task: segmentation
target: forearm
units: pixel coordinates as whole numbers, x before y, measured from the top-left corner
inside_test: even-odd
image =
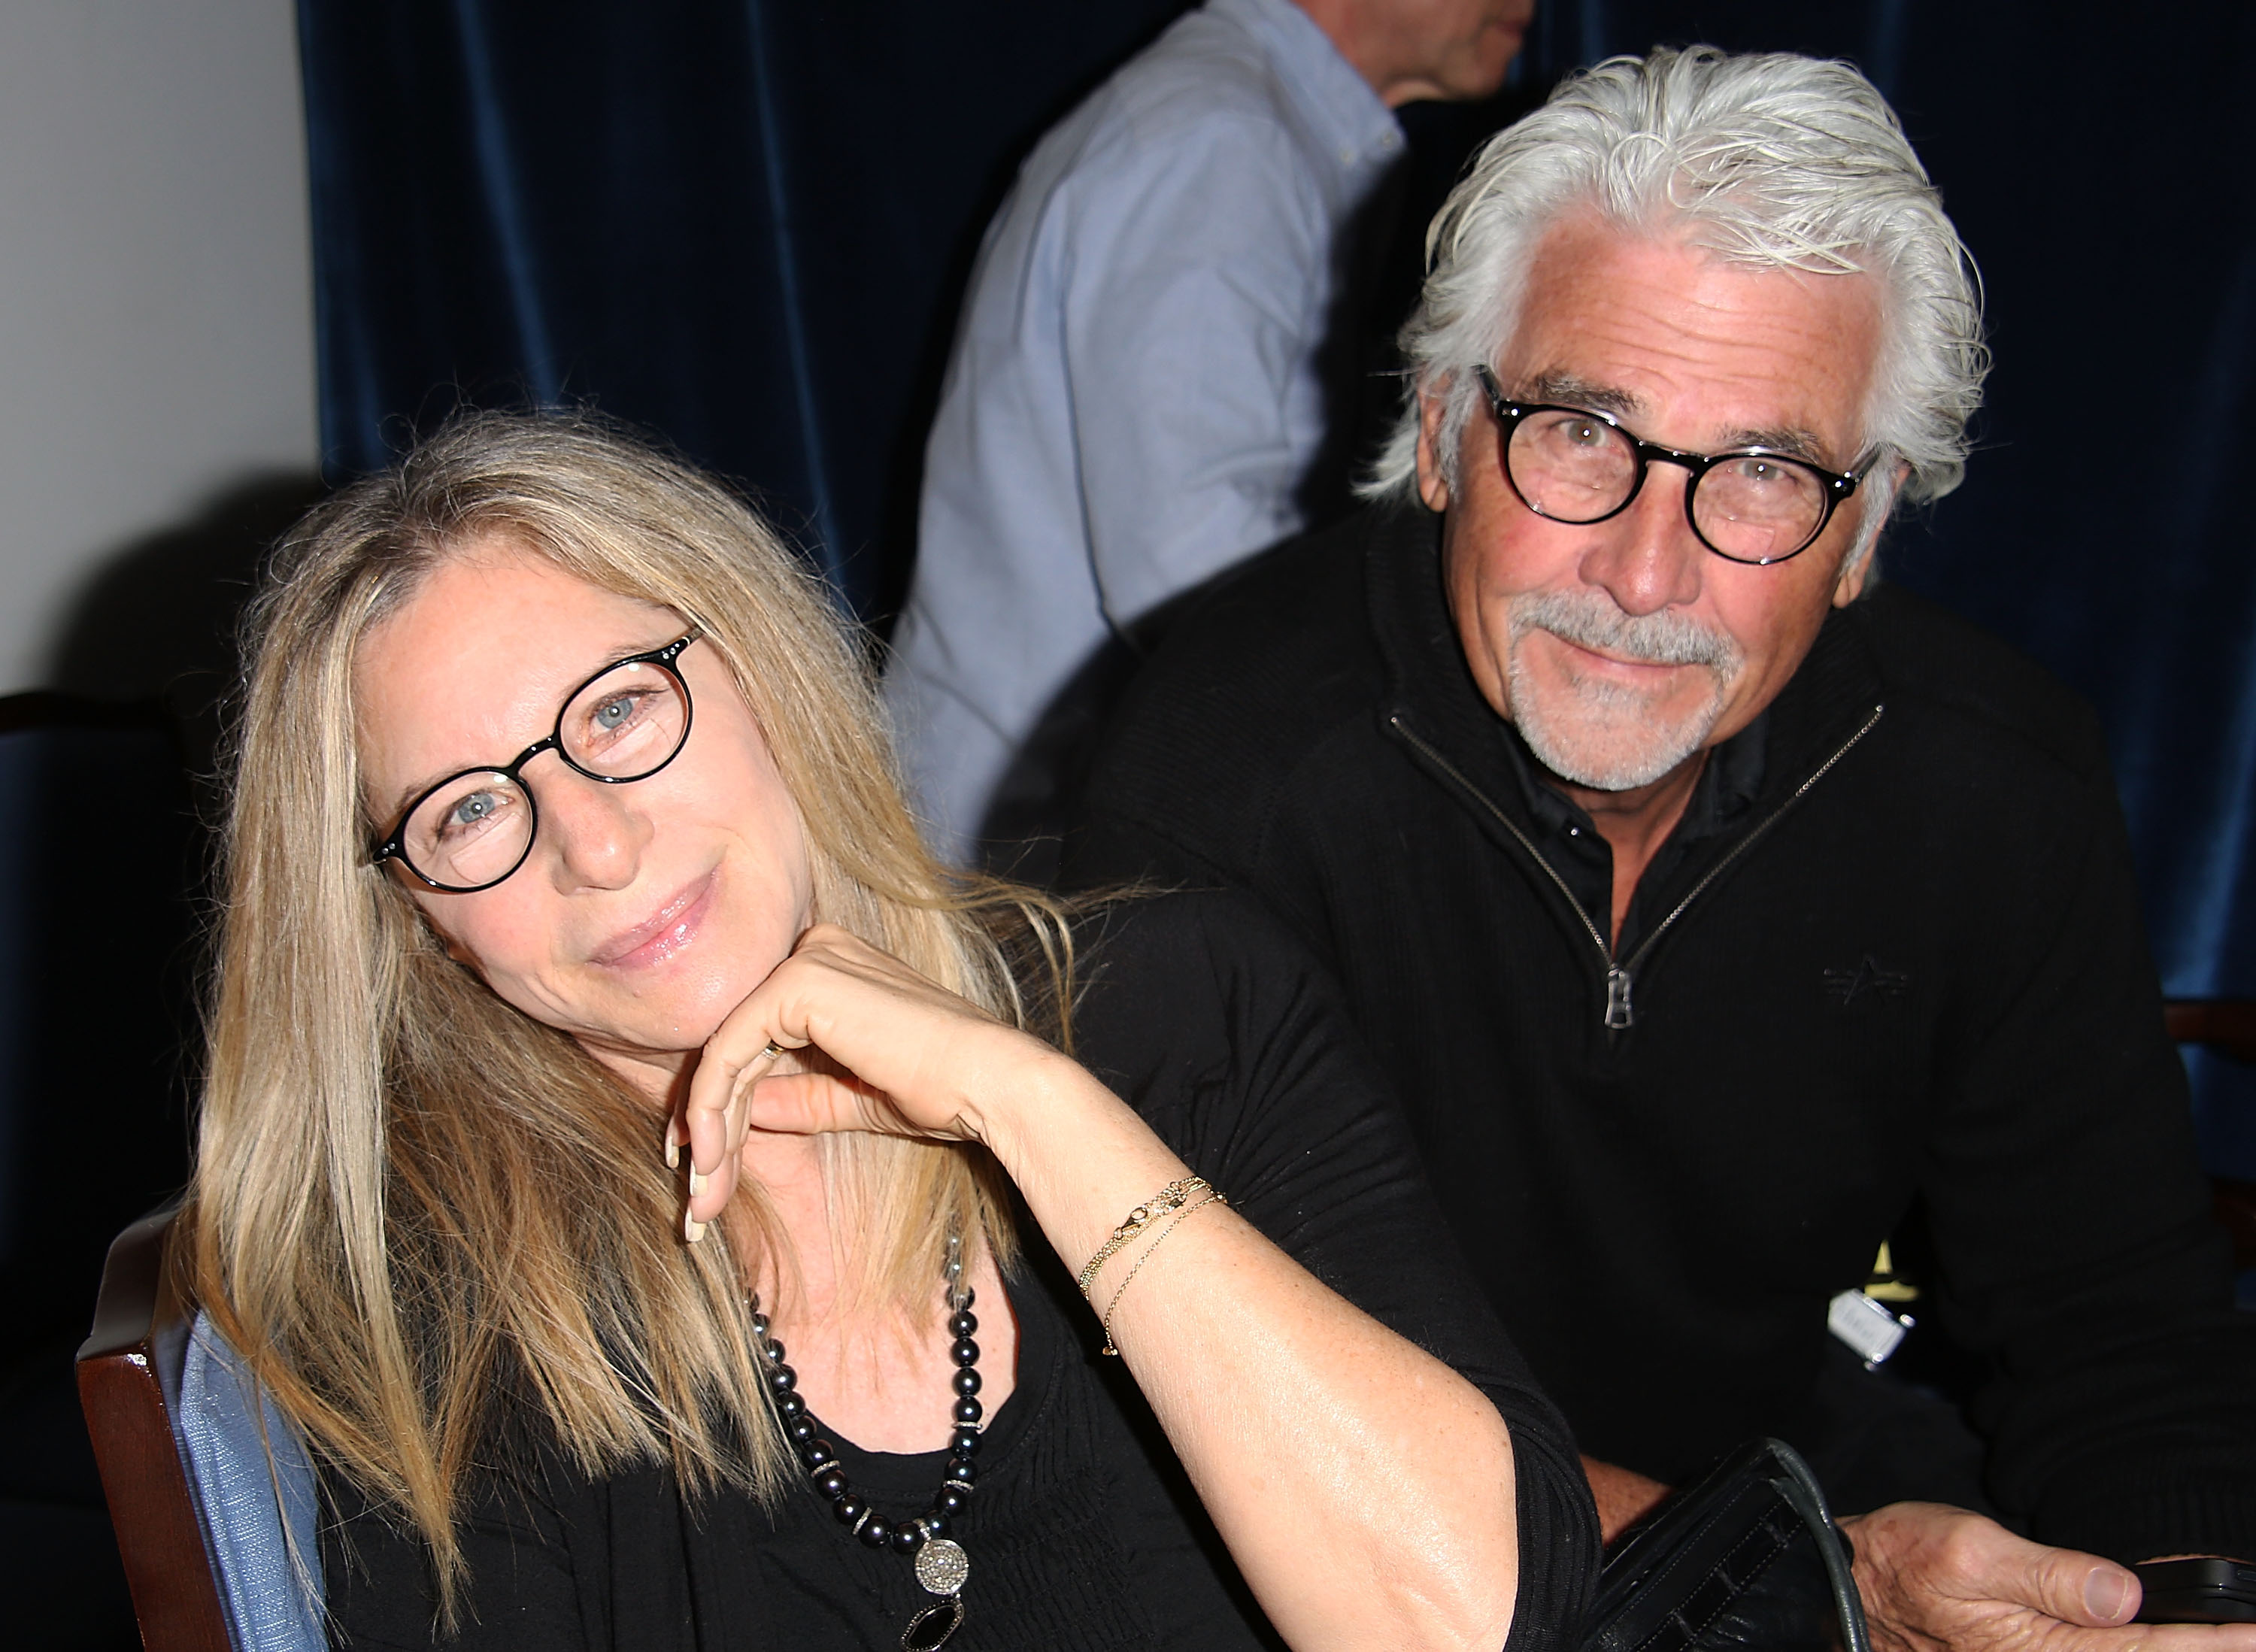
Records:
[[[1517,1597],[1518,1548],[1512,1440],[1493,1404],[1467,1380],[1326,1288],[1225,1205],[1201,1209],[1155,1252],[1164,1219],[1109,1260],[1090,1287],[1098,1307],[1110,1306],[1131,1270],[1143,1264],[1110,1317],[1118,1346],[1256,1597],[1293,1647],[1502,1647]],[[1102,1246],[1127,1211],[1189,1170],[1134,1112],[1062,1057],[983,1119],[982,1133],[1015,1180],[1053,1247],[1076,1269]]]

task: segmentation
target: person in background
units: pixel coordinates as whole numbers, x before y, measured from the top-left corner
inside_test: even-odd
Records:
[[[1405,147],[1392,109],[1414,99],[1477,99],[1496,90],[1519,47],[1533,0],[1209,0],[1137,57],[1040,141],[988,232],[976,264],[927,452],[915,568],[885,688],[913,794],[936,853],[958,864],[1057,830],[1068,787],[1109,701],[1128,627],[1209,575],[1308,525],[1330,482],[1345,505],[1347,464],[1327,448],[1351,438],[1360,265],[1383,237],[1387,180]]]
[[[1974,270],[1892,109],[1849,65],[1694,49],[1600,64],[1491,142],[1430,229],[1431,273],[1404,341],[1415,378],[1364,516],[1261,559],[1180,621],[1132,689],[1096,769],[1068,884],[1141,878],[1250,889],[1329,964],[1403,1097],[1443,1204],[1512,1335],[1575,1427],[1611,1535],[1739,1439],[1773,1433],[1802,1448],[1851,1521],[1859,1579],[1883,1646],[2249,1648],[2256,1627],[2123,1628],[2141,1599],[2130,1564],[2189,1555],[2256,1558],[2256,1318],[2237,1313],[2138,916],[2124,830],[2096,718],[2062,687],[1995,642],[1875,576],[1874,547],[1893,507],[1956,486],[1986,364]],[[1828,1336],[1829,1314],[1854,1315],[1879,1246],[1917,1206],[1931,1239],[1940,1317],[1990,1373],[1965,1425]],[[2167,487],[2171,434],[2132,409],[2097,418],[2090,455],[2057,455],[2061,488],[2083,462],[2131,465]]]

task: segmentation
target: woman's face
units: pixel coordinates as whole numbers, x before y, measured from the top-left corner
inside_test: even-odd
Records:
[[[572,1035],[628,1080],[656,1095],[734,1007],[783,959],[810,921],[811,878],[803,829],[761,733],[718,653],[702,640],[684,650],[676,664],[693,696],[694,725],[678,757],[654,775],[611,786],[580,775],[552,751],[535,756],[522,773],[538,807],[538,831],[525,862],[504,883],[469,894],[435,893],[393,865],[455,957],[471,966],[506,1001]],[[671,643],[689,627],[675,612],[594,589],[541,559],[494,538],[435,569],[409,604],[364,638],[356,661],[358,736],[370,815],[385,830],[427,786],[462,769],[501,766],[553,731],[564,698],[610,661]]]

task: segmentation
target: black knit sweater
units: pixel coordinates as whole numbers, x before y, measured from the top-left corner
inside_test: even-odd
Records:
[[[1512,1433],[1521,1565],[1512,1652],[1572,1648],[1598,1557],[1595,1515],[1566,1430],[1486,1310],[1443,1227],[1375,1069],[1345,1027],[1330,985],[1276,925],[1241,899],[1188,897],[1139,904],[1091,921],[1082,937],[1091,975],[1076,1018],[1076,1053],[1253,1223],[1329,1286],[1462,1372],[1497,1403]],[[971,1562],[965,1626],[948,1644],[968,1651],[1244,1652],[1277,1645],[1120,1360],[1097,1358],[1098,1329],[1068,1273],[1026,1221],[1026,1267],[1008,1283],[1020,1331],[1016,1387],[988,1420],[976,1494],[955,1527]],[[470,1570],[470,1621],[453,1645],[479,1652],[827,1652],[835,1648],[892,1652],[913,1613],[931,1603],[900,1557],[864,1550],[804,1482],[772,1510],[733,1493],[686,1500],[668,1472],[654,1466],[596,1483],[537,1448],[476,1477],[462,1539]],[[346,1519],[323,1536],[333,1643],[359,1648],[431,1647],[433,1610],[421,1548],[335,1485]],[[864,1453],[840,1443],[849,1478],[882,1512],[906,1515],[927,1506],[946,1457]],[[953,1399],[935,1373],[935,1412]]]
[[[2256,1318],[2232,1311],[2224,1250],[2195,1167],[2182,1071],[2166,1040],[2096,718],[2052,679],[1962,624],[1892,587],[1828,619],[1811,654],[1765,717],[1749,795],[1703,797],[1697,838],[1660,856],[1637,893],[1632,956],[1612,959],[1564,864],[1556,813],[1533,808],[1505,728],[1470,682],[1441,590],[1437,519],[1401,511],[1370,513],[1259,559],[1179,624],[1132,690],[1095,770],[1084,832],[1067,848],[1069,880],[1141,878],[1250,889],[1328,962],[1401,1094],[1446,1214],[1513,1336],[1590,1453],[1674,1482],[1743,1437],[1790,1430],[1812,1405],[1831,1295],[1863,1282],[1878,1245],[1920,1197],[1935,1242],[1943,1317],[1995,1373],[1977,1409],[1992,1498],[2041,1537],[2128,1558],[2210,1550],[2256,1557]],[[1628,1024],[1608,1027],[1609,972]]]

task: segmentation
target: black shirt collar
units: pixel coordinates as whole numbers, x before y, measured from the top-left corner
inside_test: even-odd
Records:
[[[1745,729],[1711,750],[1672,839],[1693,843],[1734,826],[1760,794],[1766,768],[1769,712],[1766,709]],[[1592,832],[1596,826],[1586,811],[1554,787],[1515,726],[1498,721],[1507,758],[1531,817],[1547,833]]]
[[[1739,827],[1759,795],[1766,764],[1767,710],[1747,728],[1711,750],[1678,822],[1645,871],[1612,950],[1618,957],[1632,954],[1651,921],[1657,902],[1671,896],[1683,870],[1709,842]],[[1499,739],[1534,830],[1533,840],[1595,927],[1604,933],[1612,910],[1612,852],[1586,810],[1555,787],[1514,725],[1498,721]]]

